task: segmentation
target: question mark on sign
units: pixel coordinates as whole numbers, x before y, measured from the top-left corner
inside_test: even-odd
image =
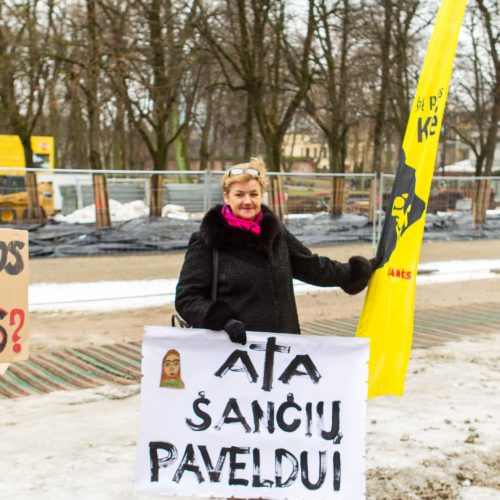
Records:
[[[1,326],[0,327],[0,353],[2,353],[7,343],[8,337],[6,330]],[[8,313],[4,309],[0,308],[0,320],[4,318],[7,314]]]
[[[25,315],[24,310],[15,308],[11,310],[9,323],[12,327],[15,323],[15,317],[19,317],[20,321],[12,336],[12,339],[14,343],[13,348],[14,353],[21,353],[22,346],[19,342],[21,338],[18,333],[24,325],[25,319]]]

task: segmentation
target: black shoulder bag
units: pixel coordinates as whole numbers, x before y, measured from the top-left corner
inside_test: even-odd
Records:
[[[211,298],[214,303],[217,297],[218,273],[218,267],[219,263],[218,254],[219,250],[215,247],[212,251],[212,273],[211,294]],[[177,314],[172,314],[171,321],[172,327],[191,328],[191,326]],[[178,325],[175,325],[177,321]]]

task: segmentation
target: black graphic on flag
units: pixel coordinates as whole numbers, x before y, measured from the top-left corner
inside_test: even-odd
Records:
[[[377,250],[377,259],[379,263],[378,267],[383,266],[390,258],[398,242],[403,236],[405,232],[411,225],[422,217],[426,206],[424,201],[415,194],[415,186],[416,182],[415,169],[406,164],[406,155],[402,149],[393,187],[391,193],[389,201],[386,208],[386,215],[381,237]]]

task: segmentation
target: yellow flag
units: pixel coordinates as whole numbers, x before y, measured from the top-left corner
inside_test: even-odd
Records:
[[[383,229],[377,252],[380,263],[371,279],[357,331],[357,336],[371,338],[368,398],[386,394],[403,395],[404,381],[412,343],[414,306],[417,270],[424,228],[426,209],[436,158],[442,119],[444,111],[459,32],[467,0],[443,0],[436,20],[434,29],[428,48],[404,138],[401,154],[392,191],[387,207]]]

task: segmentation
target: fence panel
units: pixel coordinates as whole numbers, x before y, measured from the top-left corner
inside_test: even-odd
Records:
[[[196,230],[203,215],[211,206],[224,202],[220,183],[222,171],[186,172],[162,171],[162,197],[161,218],[149,218],[152,171],[104,171],[108,188],[112,227],[109,233],[95,231],[95,212],[92,184],[92,171],[70,170],[41,171],[37,177],[43,207],[49,218],[45,226],[37,228],[31,226],[33,255],[75,255],[81,253],[85,255],[118,252],[135,252],[158,251],[185,247],[191,233]],[[274,185],[278,191],[271,196],[265,195],[265,204],[283,203],[284,223],[307,244],[370,241],[375,245],[379,237],[394,179],[394,175],[382,175],[379,182],[373,174],[342,174],[270,173],[269,178],[280,178]],[[433,179],[429,198],[424,239],[452,239],[490,237],[500,237],[500,178],[450,177],[437,176]],[[23,215],[26,208],[26,195],[22,175],[10,176],[7,169],[0,169],[0,223],[28,227]],[[481,181],[483,188],[480,198],[487,208],[485,221],[478,225],[474,213],[476,190]],[[56,237],[61,234],[74,236]]]

